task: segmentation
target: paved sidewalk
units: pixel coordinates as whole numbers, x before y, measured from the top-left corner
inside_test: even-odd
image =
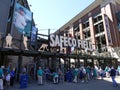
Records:
[[[120,77],[117,77],[116,79],[119,85],[117,86],[119,87],[113,87],[111,82],[111,78],[104,78],[104,80],[96,79],[98,80],[92,80],[87,83],[86,82],[84,83],[81,82],[77,83],[68,83],[66,82],[58,84],[47,83],[43,85],[38,86],[37,83],[37,82],[32,83],[28,84],[28,87],[23,89],[21,89],[19,88],[19,84],[14,84],[16,85],[12,88],[13,87],[9,87],[9,88],[5,90],[120,90]]]

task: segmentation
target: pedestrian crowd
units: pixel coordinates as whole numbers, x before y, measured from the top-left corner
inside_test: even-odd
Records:
[[[7,89],[10,85],[12,88],[14,84],[15,74],[15,68],[10,69],[9,65],[8,67],[2,66],[0,68],[0,90],[4,90],[4,86],[6,86]]]
[[[38,77],[38,83],[39,85],[43,85],[43,76],[46,75],[46,79],[44,80],[49,81],[53,81],[53,83],[58,84],[62,78],[62,80],[68,82],[72,82],[76,83],[80,82],[84,83],[85,82],[90,82],[88,81],[93,80],[99,78],[102,80],[104,79],[104,77],[110,78],[110,76],[114,87],[117,87],[118,85],[118,84],[115,79],[116,76],[119,75],[120,75],[120,66],[117,66],[119,67],[115,69],[113,66],[109,67],[111,66],[106,66],[103,70],[103,68],[99,66],[99,67],[96,66],[92,67],[88,66],[84,67],[86,66],[82,66],[78,68],[69,68],[63,72],[59,69],[57,70],[59,71],[52,71],[48,68],[47,68],[44,70],[40,69],[42,68],[40,66],[39,69],[37,73]]]
[[[82,83],[87,82],[87,83],[91,80],[93,80],[99,78],[102,80],[104,79],[104,77],[110,78],[111,76],[112,83],[114,87],[117,87],[118,85],[117,81],[115,79],[116,75],[120,75],[120,66],[117,66],[119,67],[115,69],[112,65],[111,67],[107,66],[103,69],[103,68],[99,66],[99,67],[96,66],[92,67],[88,66],[84,67],[86,66],[82,66],[78,68],[76,68],[74,67],[62,70],[61,69],[55,70],[50,70],[49,68],[43,69],[42,68],[40,65],[36,71],[37,77],[36,77],[38,85],[42,85],[46,83],[44,82],[53,82],[54,84],[58,84],[62,81],[71,82],[75,83],[82,82]],[[9,86],[13,87],[14,86],[15,76],[16,75],[15,72],[15,68],[10,69],[10,67],[6,67],[2,66],[0,68],[0,90],[4,90],[4,87],[8,88]],[[20,85],[21,89],[23,86],[21,85],[24,85],[24,87],[27,87],[28,79],[29,77],[27,75],[27,71],[25,67],[22,69],[22,73],[20,75]]]

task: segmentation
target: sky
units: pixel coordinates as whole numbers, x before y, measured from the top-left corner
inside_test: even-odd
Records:
[[[33,13],[33,18],[35,22],[36,26],[38,29],[40,34],[44,34],[47,35],[48,33],[48,29],[50,29],[50,33],[53,33],[54,32],[65,24],[74,17],[88,6],[94,1],[96,0],[28,0],[28,2],[30,6],[30,8]]]

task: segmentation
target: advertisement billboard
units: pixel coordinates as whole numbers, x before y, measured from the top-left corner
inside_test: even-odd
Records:
[[[13,27],[11,31],[12,32],[12,36],[16,35],[18,32],[20,34],[24,34],[26,36],[30,36],[32,21],[32,12],[30,11],[29,10],[18,3],[16,3],[15,6],[15,8],[13,16]],[[16,31],[17,33],[15,33]]]
[[[105,14],[104,18],[105,16],[105,23],[106,29],[108,40],[108,44],[111,45],[113,44],[112,41],[110,30],[109,20],[107,16]]]
[[[32,26],[31,37],[31,45],[35,45],[36,41],[36,37],[38,29],[34,26]]]
[[[120,12],[116,13],[117,21],[118,29],[120,32]]]

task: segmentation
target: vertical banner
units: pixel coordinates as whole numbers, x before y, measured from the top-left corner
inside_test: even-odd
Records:
[[[15,8],[13,16],[13,27],[15,28],[12,28],[11,32],[13,36],[17,34],[17,35],[20,34],[24,34],[25,36],[29,36],[30,37],[31,28],[32,22],[32,12],[29,11],[29,10],[18,3],[16,3],[15,6]]]
[[[107,34],[108,40],[108,44],[111,45],[112,45],[112,40],[110,31],[110,27],[108,19],[108,18],[105,14],[104,19],[105,17],[105,25]]]
[[[38,29],[34,26],[32,26],[31,39],[31,45],[35,45],[36,41],[36,37]]]
[[[118,12],[117,14],[116,12],[117,23],[118,27],[119,32],[120,30],[120,12]]]

